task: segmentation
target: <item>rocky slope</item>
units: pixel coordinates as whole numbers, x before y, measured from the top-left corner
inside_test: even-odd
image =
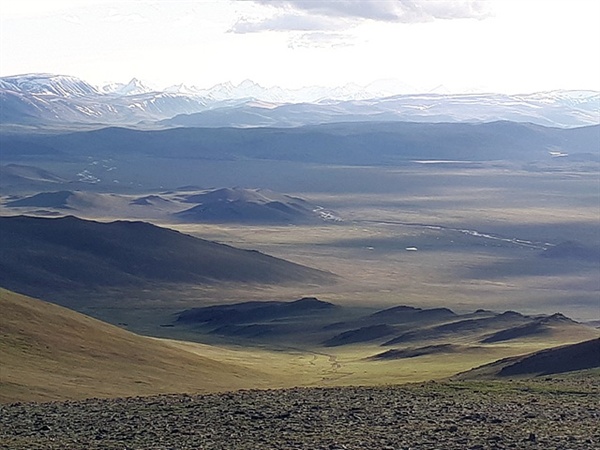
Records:
[[[358,449],[501,449],[508,448],[531,449],[591,449],[600,443],[600,434],[597,425],[599,411],[597,405],[598,385],[592,377],[534,380],[528,383],[466,384],[431,383],[416,386],[368,388],[320,388],[241,392],[216,395],[189,396],[183,395],[107,400],[92,399],[78,402],[35,404],[16,404],[0,406],[0,449],[52,449],[75,448],[98,449]]]

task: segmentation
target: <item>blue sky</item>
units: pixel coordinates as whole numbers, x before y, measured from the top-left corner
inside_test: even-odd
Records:
[[[379,79],[392,79],[422,93],[442,85],[450,92],[484,91],[522,93],[558,89],[600,89],[600,2],[583,0],[443,0],[215,0],[211,1],[81,0],[0,0],[0,76],[32,72],[48,72],[79,76],[95,84],[139,78],[156,87],[182,83],[204,87],[227,81],[237,83],[249,78],[263,85],[293,88],[310,85],[338,86],[353,83],[364,85]]]

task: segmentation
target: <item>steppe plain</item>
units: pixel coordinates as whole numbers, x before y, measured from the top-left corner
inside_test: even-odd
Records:
[[[68,208],[6,207],[6,203],[31,193],[16,193],[4,198],[1,214],[73,215],[90,220],[144,220],[206,239],[261,252],[336,274],[334,282],[321,284],[267,284],[241,283],[148,285],[141,289],[120,286],[49,292],[42,298],[117,326],[105,331],[113,338],[123,331],[118,352],[135,340],[141,355],[160,353],[165,370],[142,380],[143,363],[125,390],[116,388],[131,367],[116,365],[103,391],[92,372],[59,373],[45,393],[43,381],[30,390],[9,390],[3,401],[73,399],[68,402],[18,403],[2,406],[2,448],[287,448],[593,448],[598,445],[597,418],[598,372],[593,371],[513,381],[446,381],[451,375],[503,358],[597,337],[599,277],[597,259],[581,258],[600,247],[597,165],[550,158],[542,163],[520,164],[509,162],[414,162],[385,167],[302,164],[268,161],[220,161],[219,178],[214,173],[215,162],[202,162],[186,175],[183,162],[168,161],[163,180],[147,179],[169,187],[173,172],[190,184],[201,179],[203,187],[229,185],[260,186],[301,197],[335,212],[343,221],[303,225],[224,223],[192,223],[174,220],[170,208],[130,206],[131,201],[143,195],[173,196],[185,191],[142,185],[128,190],[89,185],[89,202]],[[588,326],[556,325],[546,333],[481,346],[482,335],[454,335],[452,351],[388,360],[369,359],[385,350],[377,340],[332,347],[283,339],[248,339],[177,326],[176,315],[187,309],[251,301],[290,301],[309,296],[347,308],[343,321],[399,305],[427,308],[449,308],[462,315],[482,309],[500,313],[510,310],[535,317],[559,312]],[[219,384],[206,375],[178,380],[169,391],[169,371],[189,370],[197,357],[205,358],[198,370],[220,368],[233,377]],[[56,165],[62,176],[87,170],[80,163]],[[400,349],[424,348],[440,344],[437,338],[426,338]],[[34,363],[40,373],[57,373],[51,358]],[[116,396],[158,394],[184,391],[188,395],[111,399]],[[137,180],[144,181],[145,171],[135,160]],[[96,354],[98,367],[115,355]],[[236,389],[285,388],[281,390],[252,390],[221,394]]]

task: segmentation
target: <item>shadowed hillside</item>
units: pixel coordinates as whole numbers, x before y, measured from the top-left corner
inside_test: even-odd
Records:
[[[600,266],[600,246],[592,244],[584,244],[573,241],[567,241],[559,244],[544,251],[541,256],[552,259],[568,259],[583,260],[598,263]]]
[[[326,348],[326,352],[349,346],[356,350],[375,346],[394,347],[390,351],[377,354],[369,360],[387,360],[441,353],[459,353],[478,352],[486,347],[495,352],[494,343],[506,339],[505,346],[524,344],[540,347],[547,341],[549,346],[561,342],[574,342],[598,336],[600,332],[561,315],[530,317],[511,310],[501,313],[479,310],[472,313],[458,314],[446,308],[425,309],[402,305],[375,312],[361,308],[334,304],[314,298],[303,298],[295,301],[256,301],[208,306],[184,310],[176,314],[168,329],[175,333],[182,332],[193,340],[211,339],[218,335],[221,342],[252,346]]]
[[[469,351],[470,347],[463,347],[453,344],[439,344],[430,346],[402,349],[392,349],[373,356],[369,359],[376,360],[387,360],[411,358],[428,355],[431,355],[439,353],[452,353]]]
[[[44,207],[64,209],[72,209],[68,204],[70,197],[74,196],[74,193],[70,191],[59,191],[57,192],[42,192],[29,197],[7,202],[5,206],[14,207]]]
[[[1,134],[0,141],[6,158],[28,155],[43,158],[69,158],[84,155],[119,159],[127,155],[142,155],[146,157],[222,160],[246,159],[294,161],[359,165],[386,165],[397,161],[432,159],[487,161],[494,160],[532,161],[547,158],[549,149],[560,149],[571,157],[578,156],[598,161],[597,145],[599,125],[566,130],[504,121],[478,124],[468,123],[421,123],[401,122],[379,123],[375,122],[341,123],[305,126],[294,128],[178,128],[156,131],[143,131],[120,128],[112,128],[64,134]]]
[[[549,335],[551,335],[554,328],[559,328],[563,329],[573,327],[577,328],[580,324],[559,313],[557,313],[550,316],[539,318],[527,323],[515,327],[511,327],[492,334],[481,341],[483,343],[492,343],[512,340],[522,338]]]
[[[528,323],[532,320],[516,312],[508,311],[501,314],[490,317],[478,318],[468,318],[430,327],[422,327],[411,330],[384,343],[384,345],[393,345],[416,341],[431,339],[441,339],[452,340],[454,337],[464,335],[475,335],[499,328],[503,330],[509,327],[514,327],[526,322]]]
[[[326,220],[340,220],[333,214],[316,205],[313,205],[302,199],[265,190],[234,188],[225,188],[202,193],[185,196],[183,201],[187,203],[195,203],[197,205],[174,214],[180,220],[191,222],[207,222],[224,223],[229,222],[275,224],[308,223],[317,223]]]
[[[304,298],[291,302],[281,302],[277,301],[261,302],[248,302],[230,305],[219,305],[200,308],[195,308],[181,312],[177,318],[177,322],[184,323],[210,323],[222,325],[228,324],[249,323],[262,320],[271,320],[286,317],[302,316],[321,313],[322,311],[335,310],[337,306],[328,302],[321,301],[315,298]]]
[[[600,339],[596,338],[582,342],[543,350],[530,354],[506,358],[471,370],[457,375],[455,379],[470,379],[495,377],[550,375],[600,367]]]
[[[332,347],[362,342],[367,342],[382,338],[394,333],[396,331],[394,327],[386,324],[378,324],[364,327],[343,332],[325,341],[324,345],[328,347]]]
[[[243,250],[193,237],[173,230],[158,227],[148,223],[119,221],[110,223],[102,223],[70,217],[51,219],[18,216],[0,218],[0,249],[3,255],[0,265],[0,285],[25,293],[82,287],[107,286],[139,286],[150,283],[209,283],[216,280],[223,281],[262,283],[310,282],[324,282],[331,278],[329,274],[253,251]]]
[[[4,189],[21,187],[26,186],[30,188],[38,188],[60,184],[68,183],[68,180],[46,170],[34,166],[18,164],[9,164],[5,165],[0,165],[0,186]]]

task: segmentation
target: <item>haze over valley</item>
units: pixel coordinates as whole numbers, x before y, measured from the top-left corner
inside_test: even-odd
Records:
[[[257,250],[337,275],[338,283],[308,288],[270,287],[266,294],[262,289],[226,287],[210,296],[182,294],[187,302],[213,302],[231,295],[241,299],[289,299],[312,294],[331,301],[384,305],[443,306],[462,309],[474,308],[517,309],[526,313],[565,313],[580,321],[598,320],[596,300],[598,287],[597,178],[600,162],[597,144],[600,125],[560,128],[507,121],[500,115],[495,122],[422,123],[393,121],[320,124],[286,128],[181,127],[155,130],[106,127],[93,130],[19,129],[8,124],[2,135],[2,215],[73,216],[100,221],[125,220],[147,221],[233,246]],[[67,99],[89,95],[71,86],[56,85],[52,76],[32,84],[20,84]],[[115,316],[112,323],[129,322]],[[67,117],[60,120],[69,128]]]
[[[117,3],[105,0],[86,4],[52,1],[36,7],[2,4],[0,92],[0,448],[434,448],[593,448],[598,442],[597,423],[600,357],[600,67],[581,43],[599,42],[591,24],[598,5],[583,0],[575,6],[550,1],[542,14],[536,2],[511,3],[492,1],[443,2],[363,1],[339,2],[259,1]],[[38,28],[47,39],[28,40]],[[565,29],[558,41],[556,23]]]
[[[509,121],[511,110],[499,106],[494,121],[414,122],[373,120],[370,107],[353,102],[355,122],[312,124],[296,114],[298,127],[261,127],[259,121],[232,128],[227,120],[218,127],[169,127],[169,122],[139,122],[135,128],[109,126],[114,121],[123,126],[129,119],[99,113],[116,101],[131,101],[157,92],[126,91],[103,93],[76,78],[45,76],[10,77],[3,82],[3,93],[36,102],[43,98],[53,120],[2,110],[16,120],[3,120],[1,170],[4,262],[2,277],[4,287],[55,302],[135,331],[168,337],[182,334],[178,327],[163,326],[184,309],[230,301],[284,301],[312,295],[337,304],[376,309],[404,305],[423,308],[450,308],[464,315],[479,309],[549,315],[560,312],[582,322],[597,322],[598,267],[600,247],[597,230],[598,125],[559,127]],[[252,272],[243,267],[246,256],[232,254],[217,264],[183,243],[179,244],[166,232],[161,239],[150,223],[225,244],[276,256],[270,268],[251,261]],[[598,94],[573,94],[555,115],[541,111],[537,121],[566,123],[574,117],[585,120],[585,108],[598,103]],[[74,119],[70,111],[78,104],[96,105],[95,123]],[[122,256],[103,248],[104,229],[109,243],[122,249]],[[408,96],[369,100],[369,105],[392,101],[408,102]],[[148,236],[133,248],[129,232]],[[391,334],[387,324],[372,324],[376,333]],[[456,97],[440,96],[441,102],[457,109]],[[214,272],[204,273],[194,258],[201,258]],[[179,246],[189,248],[175,260],[170,256]],[[311,343],[317,346],[339,338],[333,335]],[[243,97],[233,107],[262,99]],[[479,109],[482,98],[467,96]],[[432,96],[410,97],[424,103]],[[361,326],[344,332],[360,334]],[[190,338],[203,342],[202,333]],[[44,126],[29,127],[28,120]]]

